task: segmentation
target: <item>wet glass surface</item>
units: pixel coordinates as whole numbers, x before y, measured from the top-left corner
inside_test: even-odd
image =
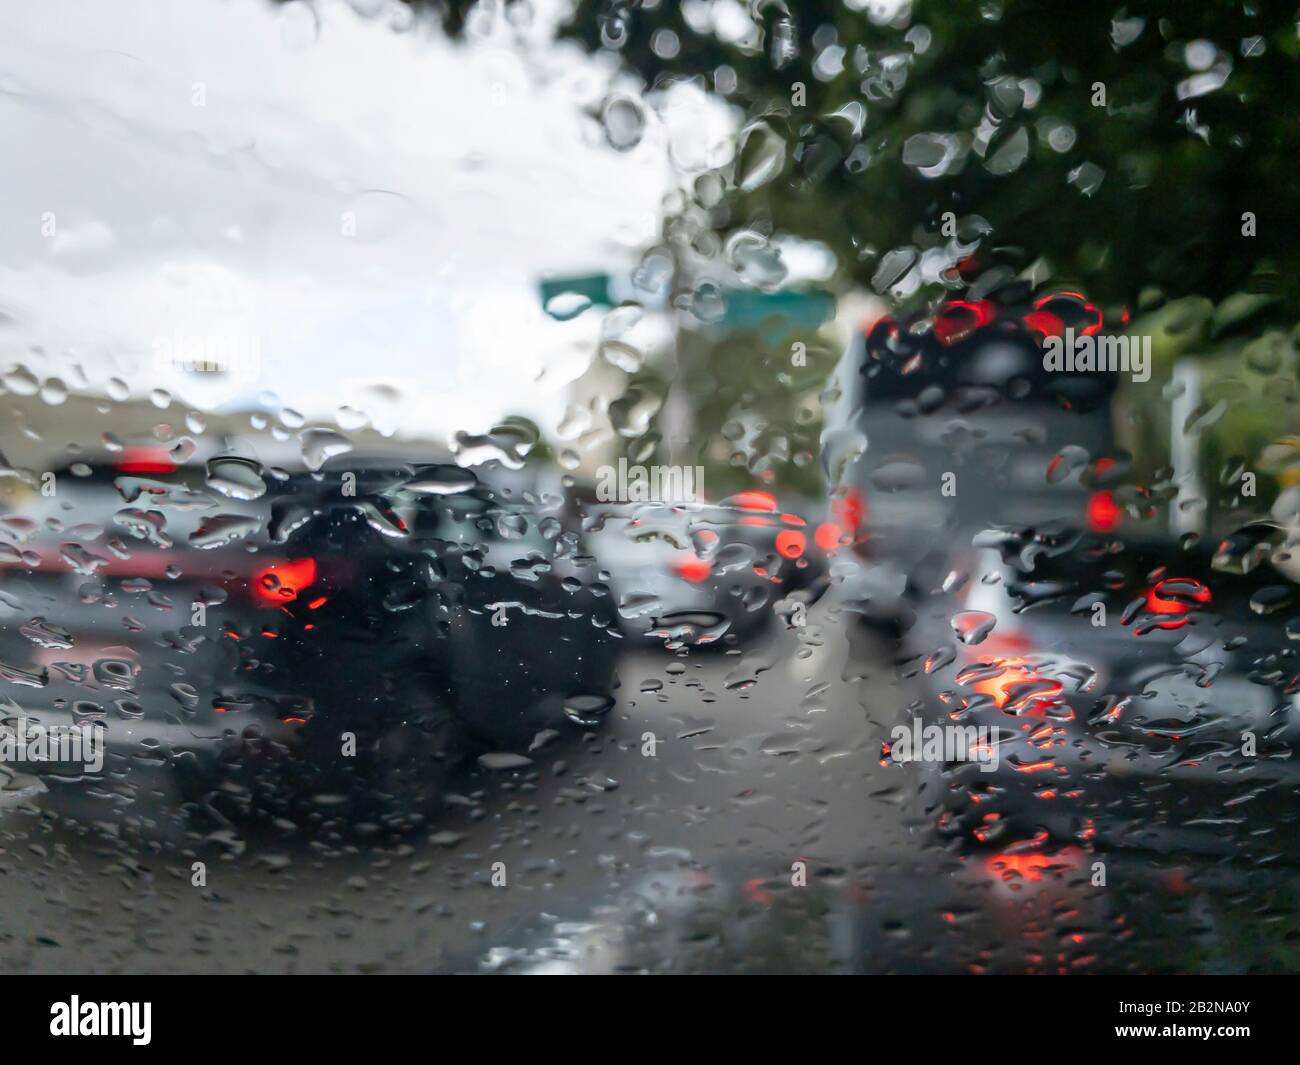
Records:
[[[11,149],[0,182],[0,726],[0,969],[7,972],[1064,973],[1282,972],[1296,970],[1300,722],[1300,421],[1297,417],[1295,19],[1252,4],[1102,7],[755,0],[402,4],[393,0],[239,0],[177,4],[14,5],[0,12],[0,132]]]

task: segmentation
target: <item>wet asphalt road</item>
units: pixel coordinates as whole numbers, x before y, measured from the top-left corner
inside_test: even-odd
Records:
[[[8,801],[0,821],[0,964],[6,972],[832,971],[903,972],[1229,972],[1293,968],[1298,911],[1293,870],[1134,852],[1059,846],[1029,856],[972,850],[939,841],[917,810],[904,769],[880,765],[880,741],[911,694],[896,677],[888,643],[858,635],[850,656],[851,618],[826,599],[811,612],[806,628],[771,632],[743,654],[706,653],[677,658],[652,650],[631,651],[620,666],[621,700],[602,729],[543,748],[527,773],[469,771],[454,802],[425,828],[399,839],[308,839],[288,825],[282,835],[187,835],[164,786],[128,811],[61,807],[45,799]],[[206,885],[194,886],[193,862],[205,863]],[[1093,886],[1098,861],[1105,863],[1106,887]]]

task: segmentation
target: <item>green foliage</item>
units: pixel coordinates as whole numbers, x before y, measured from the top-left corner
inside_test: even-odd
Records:
[[[751,226],[823,241],[836,253],[842,281],[889,291],[879,267],[887,252],[953,246],[976,246],[983,265],[1033,266],[1038,282],[1080,288],[1116,322],[1121,305],[1131,313],[1129,332],[1151,334],[1158,373],[1165,377],[1175,359],[1192,355],[1213,364],[1214,391],[1245,369],[1252,393],[1262,381],[1285,408],[1295,397],[1294,351],[1300,276],[1296,239],[1300,198],[1296,5],[1268,0],[1167,0],[1106,4],[1062,0],[915,0],[911,14],[886,25],[872,21],[872,5],[834,0],[738,0],[729,10],[750,13],[757,27],[749,40],[723,39],[712,29],[711,0],[578,0],[563,34],[591,51],[613,52],[654,91],[680,79],[695,79],[741,111],[736,164],[722,173],[732,196],[710,216],[719,231]],[[747,488],[763,472],[804,492],[814,473],[793,459],[817,439],[804,404],[828,369],[829,350],[811,345],[806,382],[782,363],[789,353],[770,337],[748,330],[729,336],[687,334],[681,359],[700,431],[732,433],[742,412],[755,422],[737,444],[713,436],[697,444],[713,475]],[[1277,432],[1295,429],[1286,414],[1265,418],[1255,403],[1232,408],[1208,433],[1202,457],[1208,484],[1236,456],[1254,456]],[[447,0],[435,6],[452,35],[462,32],[470,2]],[[945,290],[933,280],[904,297],[912,305],[934,302]],[[943,142],[958,149],[953,163],[921,172]]]
[[[686,391],[692,398],[696,424],[709,430],[696,444],[697,460],[706,467],[711,494],[721,497],[762,486],[810,497],[821,495],[820,471],[815,459],[821,427],[820,393],[838,355],[816,332],[790,329],[770,320],[764,329],[721,332],[706,330],[686,332],[682,339]]]
[[[763,47],[741,47],[689,28],[685,4],[579,0],[568,34],[593,49],[610,48],[652,85],[697,75],[711,88],[735,72],[730,98],[752,121],[763,119],[786,139],[788,150],[780,177],[742,197],[737,222],[766,216],[780,229],[823,240],[836,250],[845,274],[868,284],[881,254],[898,246],[937,246],[942,213],[985,219],[992,227],[987,243],[1020,251],[1024,261],[1045,257],[1055,278],[1075,280],[1096,300],[1133,305],[1144,285],[1156,285],[1172,297],[1196,292],[1216,300],[1241,289],[1278,295],[1290,315],[1296,306],[1296,167],[1300,138],[1292,113],[1297,89],[1295,5],[1165,0],[1119,6],[1056,0],[917,3],[909,25],[880,27],[839,0],[762,1]],[[959,171],[928,179],[902,160],[909,137],[932,132],[962,137],[969,151]],[[1179,84],[1199,73],[1187,63],[1186,46],[1210,40],[1231,70],[1221,88],[1179,100]],[[1114,41],[1113,17],[1146,19],[1140,35],[1122,47]],[[1085,162],[1103,171],[1100,187],[1087,196],[1069,176]],[[840,72],[814,68],[828,45],[846,49]],[[656,54],[654,43],[661,29],[675,33],[679,51],[669,59]],[[861,131],[835,113],[854,101],[866,107]],[[795,47],[784,62],[777,42],[785,32]],[[1256,236],[1242,236],[1246,212],[1255,216]],[[796,84],[806,87],[803,107],[791,104]],[[1105,87],[1105,106],[1094,106],[1094,84]]]

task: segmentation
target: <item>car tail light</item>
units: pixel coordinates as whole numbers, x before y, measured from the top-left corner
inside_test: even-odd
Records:
[[[742,510],[775,513],[777,509],[777,504],[774,496],[770,492],[755,490],[741,492],[732,497],[727,501],[731,505]]]
[[[848,488],[838,491],[831,504],[832,515],[853,534],[861,531],[867,519],[867,508],[864,494],[856,488]]]
[[[792,529],[785,529],[778,533],[775,539],[775,546],[778,554],[787,559],[796,559],[802,556],[806,547],[806,539],[804,534],[800,531]]]
[[[694,555],[686,555],[674,562],[671,567],[672,572],[677,576],[692,583],[698,583],[706,580],[711,575],[712,569],[711,564],[706,560]]]
[[[1090,303],[1080,292],[1062,291],[1042,296],[1034,302],[1034,310],[1024,317],[1026,324],[1034,328],[1029,319],[1034,316],[1048,316],[1056,319],[1063,327],[1067,325],[1081,336],[1091,336],[1100,332],[1104,326],[1104,315],[1098,307]],[[1053,334],[1060,336],[1064,329]]]
[[[824,552],[828,553],[853,542],[844,526],[837,522],[832,521],[819,524],[814,533],[814,543]]]
[[[1199,581],[1189,578],[1165,578],[1146,592],[1146,608],[1154,613],[1167,614],[1187,614],[1194,604],[1203,605],[1210,603],[1211,595],[1209,588]]]
[[[1032,333],[1037,335],[1041,341],[1049,337],[1058,337],[1064,334],[1064,324],[1057,316],[1047,311],[1035,310],[1025,314],[1023,318],[1023,324]]]
[[[1144,606],[1147,613],[1164,616],[1164,620],[1156,621],[1154,627],[1167,630],[1177,629],[1189,624],[1188,616],[1194,607],[1208,605],[1212,598],[1209,588],[1199,581],[1189,578],[1175,578],[1162,579],[1144,593]],[[1136,631],[1140,635],[1149,630],[1152,626],[1144,623]]]
[[[1118,529],[1122,521],[1123,511],[1110,490],[1095,491],[1089,496],[1086,509],[1086,520],[1093,531],[1101,533],[1111,533]]]
[[[992,322],[996,316],[996,310],[992,301],[986,299],[977,301],[954,300],[944,304],[934,317],[933,332],[939,343],[945,346],[951,346],[967,338],[977,330]]]
[[[278,561],[264,567],[255,574],[250,584],[253,598],[259,605],[271,607],[284,605],[295,600],[300,593],[315,583],[317,576],[317,562],[312,558],[306,557],[301,559]]]
[[[828,551],[842,546],[851,545],[857,554],[868,555],[866,528],[868,517],[868,509],[865,494],[857,488],[842,486],[835,491],[830,502],[831,520],[821,524],[816,531],[815,538],[819,546]]]
[[[149,475],[170,474],[176,472],[177,466],[166,449],[150,447],[126,447],[116,464],[117,471],[124,474],[139,475]]]

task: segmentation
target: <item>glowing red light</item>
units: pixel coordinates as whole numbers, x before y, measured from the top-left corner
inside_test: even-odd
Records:
[[[685,556],[673,564],[673,571],[683,579],[695,583],[703,582],[711,575],[711,565],[707,560],[692,556]]]
[[[1087,302],[1086,297],[1081,293],[1070,291],[1062,291],[1043,296],[1034,302],[1035,310],[1024,317],[1024,321],[1029,325],[1031,316],[1042,311],[1051,304],[1064,302],[1079,305],[1085,316],[1086,323],[1081,330],[1076,330],[1078,335],[1087,336],[1096,335],[1104,326],[1104,316],[1098,307]],[[1059,331],[1053,335],[1062,335]],[[1052,314],[1059,321],[1059,317]]]
[[[814,535],[815,542],[820,549],[827,552],[837,549],[846,535],[843,527],[835,522],[825,522],[818,525]]]
[[[1064,335],[1064,324],[1059,317],[1049,312],[1040,310],[1030,312],[1024,315],[1023,322],[1027,329],[1038,334],[1040,338],[1057,337]]]
[[[300,592],[314,583],[317,575],[317,564],[311,557],[274,563],[256,574],[252,583],[253,594],[262,605],[277,606],[293,601]]]
[[[149,447],[126,447],[116,465],[117,470],[122,473],[139,475],[154,474],[173,474],[177,467],[165,449]]]
[[[784,558],[791,559],[800,557],[804,552],[806,545],[805,537],[803,533],[796,530],[784,530],[776,535],[775,545],[777,552]]]
[[[1079,848],[1070,846],[1062,849],[1054,854],[1046,854],[1040,851],[1004,852],[985,859],[983,866],[988,875],[998,880],[1014,880],[1041,881],[1046,873],[1070,871],[1082,867],[1083,853]]]
[[[1025,708],[1025,716],[1038,716],[1045,710],[1044,703],[1055,699],[1063,692],[1063,685],[1054,679],[1043,677],[1036,667],[1022,658],[993,659],[988,665],[997,672],[980,677],[970,685],[973,690],[990,698],[998,709]]]
[[[1113,532],[1120,526],[1124,511],[1115,501],[1113,493],[1108,490],[1093,492],[1088,498],[1086,516],[1089,525],[1095,532],[1108,533]]]
[[[988,300],[972,301],[956,300],[944,305],[935,316],[933,328],[935,337],[942,345],[949,346],[967,338],[976,330],[992,322],[995,316],[994,304]]]
[[[840,524],[852,532],[860,530],[866,517],[867,509],[865,499],[861,492],[853,488],[845,488],[831,501],[831,512]]]
[[[735,507],[746,510],[755,511],[774,512],[778,509],[775,497],[769,492],[753,490],[739,493],[733,497],[730,501]]]
[[[1145,593],[1146,608],[1149,612],[1164,615],[1186,615],[1191,609],[1193,604],[1208,604],[1211,600],[1210,589],[1198,581],[1182,578],[1167,578],[1159,582]]]

